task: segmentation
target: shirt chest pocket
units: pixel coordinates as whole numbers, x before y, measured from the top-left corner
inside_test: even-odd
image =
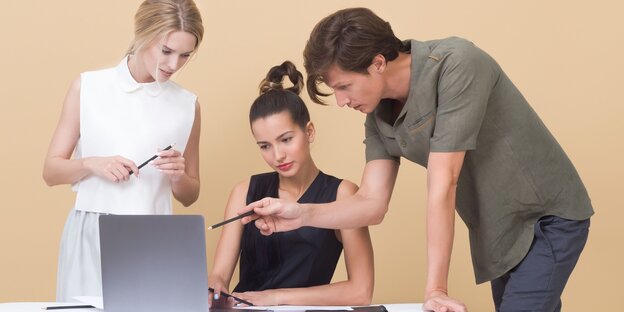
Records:
[[[382,134],[381,139],[382,139],[384,148],[385,148],[389,155],[396,157],[400,157],[399,158],[403,156],[403,152],[400,147],[398,141],[401,141],[394,137],[384,136]]]
[[[411,122],[406,121],[403,128],[404,134],[400,135],[403,137],[399,140],[399,144],[402,148],[404,157],[423,166],[427,166],[430,149],[430,142],[435,126],[435,110],[433,110]]]

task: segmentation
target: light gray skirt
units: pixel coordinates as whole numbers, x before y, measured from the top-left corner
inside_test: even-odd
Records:
[[[81,211],[73,209],[69,214],[63,232],[60,246],[57,277],[56,300],[60,302],[68,302],[77,301],[72,297],[79,296],[102,296],[101,277],[100,247],[99,238],[99,225],[98,218],[102,214],[98,213]]]

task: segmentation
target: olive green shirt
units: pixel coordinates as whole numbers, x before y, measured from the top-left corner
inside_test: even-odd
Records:
[[[541,216],[552,215],[575,220],[585,220],[593,214],[591,203],[581,179],[561,147],[515,86],[491,57],[472,43],[460,38],[449,38],[440,40],[421,42],[413,40],[404,42],[410,47],[412,60],[409,96],[397,118],[393,121],[393,100],[384,99],[366,119],[366,160],[391,159],[398,161],[401,156],[426,167],[430,152],[466,151],[457,187],[456,210],[469,229],[470,246],[476,281],[480,283],[497,278],[517,265],[527,253],[533,239],[534,225]]]

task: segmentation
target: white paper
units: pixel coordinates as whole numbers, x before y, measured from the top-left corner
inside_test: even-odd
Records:
[[[390,312],[412,312],[423,311],[422,308],[422,304],[410,303],[403,303],[401,304],[380,304],[382,305]]]
[[[77,296],[72,298],[86,304],[91,305],[98,309],[103,310],[103,298],[99,296]]]

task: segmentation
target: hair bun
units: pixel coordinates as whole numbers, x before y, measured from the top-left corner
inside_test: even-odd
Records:
[[[293,63],[289,61],[285,61],[280,65],[272,67],[269,71],[266,76],[261,82],[259,87],[260,91],[260,95],[273,90],[285,90],[290,91],[298,95],[303,87],[303,77],[302,73],[298,71],[296,67]],[[284,89],[282,81],[284,76],[287,76],[293,85],[292,87]]]
[[[268,82],[268,87],[272,89],[279,89],[279,90],[283,89],[283,83],[281,82]]]

